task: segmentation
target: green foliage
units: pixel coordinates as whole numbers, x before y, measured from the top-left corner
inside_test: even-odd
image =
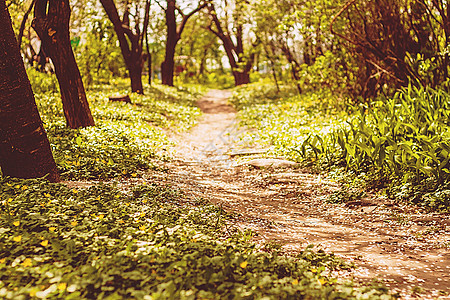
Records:
[[[125,193],[110,185],[98,185],[82,190],[67,187],[61,184],[50,184],[42,180],[20,180],[3,178],[0,183],[0,297],[4,299],[35,298],[58,299],[110,299],[127,298],[150,299],[263,299],[386,299],[390,298],[383,289],[357,288],[343,284],[337,284],[335,280],[326,275],[330,270],[345,267],[340,260],[321,251],[315,252],[309,247],[296,257],[282,257],[276,249],[266,252],[258,251],[248,240],[250,236],[246,233],[225,234],[222,220],[230,217],[217,207],[200,203],[186,204],[183,194],[166,186],[150,185],[138,186],[129,193]]]
[[[355,176],[360,176],[368,188],[383,188],[390,197],[412,201],[432,209],[449,210],[448,186],[450,169],[450,122],[450,95],[441,91],[410,86],[396,93],[394,97],[377,101],[369,105],[360,105],[356,107],[344,107],[341,100],[330,101],[317,94],[297,96],[278,96],[270,88],[256,84],[236,89],[235,104],[240,111],[241,124],[257,128],[258,132],[252,131],[250,138],[257,142],[273,145],[273,150],[269,155],[281,155],[309,165],[331,168],[343,166]],[[351,193],[342,190],[343,195],[336,195],[338,199],[355,197]],[[357,192],[361,186],[355,186]],[[354,188],[350,185],[349,192]]]
[[[164,159],[169,156],[171,143],[162,129],[167,128],[182,131],[191,127],[200,113],[199,109],[194,105],[195,101],[204,90],[197,90],[193,87],[178,89],[158,86],[147,89],[144,96],[135,94],[131,95],[132,104],[108,101],[108,97],[118,91],[127,93],[119,88],[126,85],[126,81],[116,80],[116,86],[114,90],[109,86],[98,86],[87,94],[93,115],[96,122],[96,126],[76,130],[65,127],[63,111],[61,102],[54,93],[36,94],[38,107],[45,125],[59,171],[64,179],[104,179],[119,177],[137,177],[140,172],[154,167],[153,160],[158,159]]]
[[[51,74],[43,73],[38,71],[33,68],[27,69],[27,74],[31,84],[33,92],[36,94],[41,94],[50,92],[51,93],[57,93],[59,90],[59,85],[55,74]]]
[[[117,38],[111,23],[106,16],[91,16],[91,22],[86,27],[79,46],[74,47],[74,51],[77,56],[78,65],[86,88],[90,88],[94,84],[107,83],[115,77],[123,76],[127,76],[127,70],[119,47],[116,47],[117,42]]]
[[[330,51],[326,51],[323,55],[318,56],[315,60],[313,64],[309,65],[305,64],[301,65],[299,72],[300,78],[298,82],[304,92],[317,92],[315,93],[326,92],[336,94],[340,94],[348,92],[350,88],[354,85],[354,78],[353,74],[356,73],[356,69],[350,72],[349,68],[355,67],[350,64],[346,65],[343,50],[337,54],[335,54]]]
[[[383,170],[397,176],[401,176],[405,182],[411,179],[416,180],[432,176],[438,184],[447,181],[449,172],[450,136],[449,128],[450,112],[449,95],[441,91],[420,88],[410,87],[399,92],[391,99],[376,102],[370,107],[361,107],[348,122],[348,126],[344,126],[332,134],[333,141],[337,142],[349,168],[358,169],[368,166]]]
[[[248,85],[236,89],[233,95],[232,102],[239,111],[239,116],[242,125],[253,127],[259,130],[249,132],[242,138],[253,140],[257,143],[272,145],[273,149],[268,155],[283,156],[301,162],[309,163],[313,160],[321,159],[323,152],[328,153],[320,141],[320,133],[329,131],[339,121],[337,108],[342,101],[338,98],[325,98],[318,94],[306,94],[298,95],[291,87],[283,87],[280,94],[273,85],[262,82]]]

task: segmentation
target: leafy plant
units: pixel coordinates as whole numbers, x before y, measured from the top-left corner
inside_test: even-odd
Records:
[[[327,275],[330,270],[348,267],[334,256],[308,247],[296,257],[283,257],[275,247],[269,253],[259,251],[247,240],[252,236],[244,233],[225,231],[223,221],[233,216],[225,215],[220,208],[205,204],[187,205],[184,194],[169,187],[152,184],[135,187],[128,195],[109,185],[98,185],[85,189],[70,188],[62,184],[51,184],[43,180],[22,180],[3,178],[0,183],[1,200],[0,219],[0,297],[4,299],[31,298],[97,299],[136,298],[144,299],[253,298],[291,299],[296,298],[390,299],[383,288],[359,287],[338,283]]]
[[[129,88],[124,80],[116,79],[116,87],[112,90],[110,86],[98,86],[87,93],[92,110],[97,126],[74,130],[65,127],[62,105],[56,95],[51,93],[36,94],[38,106],[47,131],[57,165],[61,174],[64,179],[92,179],[103,180],[119,177],[136,177],[143,171],[155,167],[154,161],[168,158],[170,154],[171,143],[162,129],[167,128],[179,131],[183,131],[194,125],[200,113],[199,109],[194,105],[195,100],[205,91],[194,86],[176,89],[158,86],[146,89],[146,96],[138,95],[131,95],[132,104],[111,102],[107,98],[112,94],[119,92],[127,93],[122,89]]]

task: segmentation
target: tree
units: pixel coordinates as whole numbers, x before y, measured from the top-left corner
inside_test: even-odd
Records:
[[[212,32],[221,40],[226,52],[232,71],[236,86],[249,83],[250,82],[250,78],[249,74],[252,68],[254,59],[254,52],[246,53],[244,47],[244,17],[245,13],[244,8],[246,2],[239,0],[234,3],[235,7],[230,18],[226,8],[225,8],[223,16],[223,22],[220,20],[213,2],[209,3],[208,8],[212,22],[208,28]]]
[[[126,0],[122,20],[121,20],[119,16],[118,10],[113,0],[100,0],[111,22],[113,23],[114,27],[125,63],[128,70],[131,83],[132,92],[143,94],[142,73],[145,59],[145,55],[143,51],[144,39],[147,34],[147,29],[149,22],[151,0],[145,0],[143,9],[144,15],[142,19],[141,13],[142,9],[140,1],[135,2],[134,17],[134,33],[130,23],[130,3]]]
[[[187,14],[183,13],[182,9],[176,5],[176,0],[167,0],[167,7],[162,7],[165,12],[166,18],[166,22],[167,34],[166,43],[165,58],[161,66],[162,78],[162,83],[169,86],[173,86],[174,69],[175,63],[175,52],[178,41],[179,42],[182,33],[189,18],[202,9],[206,7],[206,3],[199,3],[197,7]],[[178,24],[176,12],[178,12],[180,16],[181,20]]]
[[[406,0],[392,1],[388,0],[362,1],[350,0],[336,13],[330,25],[331,31],[345,42],[348,49],[357,57],[359,72],[356,77],[359,78],[360,94],[365,98],[372,98],[384,91],[386,86],[394,90],[411,82],[418,85],[435,87],[448,80],[449,55],[447,50],[450,39],[450,24],[449,17],[450,7],[444,0],[422,0],[418,1]],[[337,21],[344,22],[345,26],[335,27]]]
[[[46,134],[36,106],[33,94],[13,31],[10,17],[4,0],[0,0],[0,44],[0,151],[0,166],[2,170],[3,176],[8,176],[22,178],[37,178],[47,175],[47,179],[54,182],[58,181],[59,177]]]
[[[177,48],[176,56],[179,57],[185,58],[186,62],[185,71],[188,80],[197,80],[204,82],[208,78],[207,74],[214,70],[220,63],[224,53],[220,46],[220,41],[212,32],[207,29],[207,25],[209,24],[209,18],[207,14],[199,14],[190,20],[183,31],[182,38],[183,43]],[[211,70],[207,69],[211,66]],[[216,73],[219,70],[215,70]]]
[[[68,0],[37,0],[35,5],[34,16],[32,26],[35,30],[40,38],[45,52],[52,60],[59,83],[64,112],[68,126],[74,128],[93,126],[94,122],[90,110],[81,76],[70,44],[69,29],[70,9]]]

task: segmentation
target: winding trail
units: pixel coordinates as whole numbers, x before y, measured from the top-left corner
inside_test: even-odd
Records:
[[[250,228],[257,233],[254,240],[262,244],[269,241],[281,243],[285,250],[295,252],[313,244],[355,263],[357,269],[339,274],[345,278],[352,278],[358,282],[368,282],[376,278],[391,288],[400,292],[403,299],[450,299],[450,220],[448,215],[422,214],[414,211],[412,207],[394,205],[385,199],[379,199],[374,196],[348,205],[329,204],[326,200],[330,193],[339,190],[339,186],[322,175],[313,174],[298,168],[252,168],[237,163],[258,156],[258,152],[248,148],[237,138],[241,129],[237,126],[235,109],[226,102],[231,92],[212,90],[197,103],[204,114],[198,125],[185,134],[173,137],[176,143],[175,159],[167,164],[168,173],[150,173],[151,179],[177,186],[191,197],[205,198],[231,212],[237,213],[240,228]],[[234,151],[247,151],[248,155],[233,155]]]

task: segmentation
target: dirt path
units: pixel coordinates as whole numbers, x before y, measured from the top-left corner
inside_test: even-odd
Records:
[[[304,170],[294,168],[276,169],[259,169],[237,164],[243,157],[229,155],[246,147],[237,138],[239,131],[234,110],[227,102],[230,92],[211,90],[198,104],[204,114],[198,125],[189,132],[177,137],[176,159],[168,164],[169,172],[162,174],[155,173],[153,179],[172,184],[181,188],[193,197],[203,197],[227,210],[239,214],[239,226],[251,229],[257,233],[256,240],[262,243],[272,241],[282,244],[286,251],[297,251],[312,243],[356,263],[357,269],[345,275],[359,281],[370,281],[376,277],[392,288],[399,290],[405,299],[413,298],[428,299],[450,299],[450,223],[449,216],[417,213],[409,207],[392,206],[387,200],[372,197],[348,206],[327,203],[326,200],[330,193],[339,189],[338,185],[323,176],[311,174]],[[248,155],[243,160],[256,157]]]

